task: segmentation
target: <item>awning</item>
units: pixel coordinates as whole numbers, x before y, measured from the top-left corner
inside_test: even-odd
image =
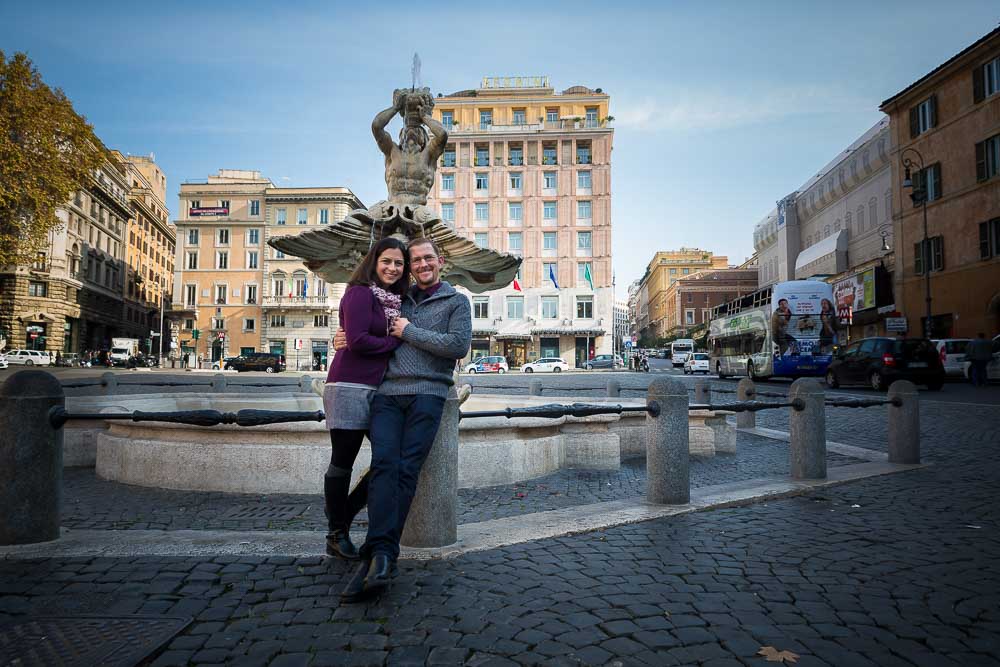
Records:
[[[800,252],[795,260],[795,279],[803,279],[818,275],[835,275],[846,270],[847,234],[845,230],[840,230]]]
[[[530,340],[532,336],[531,329],[531,323],[527,321],[515,321],[505,326],[494,335],[497,340]]]
[[[582,327],[570,327],[546,327],[532,329],[531,333],[535,335],[556,336],[587,336],[594,337],[607,335],[607,332],[601,329]]]
[[[472,331],[472,335],[481,337],[486,336],[491,336],[497,333],[497,328],[476,328],[474,327]]]

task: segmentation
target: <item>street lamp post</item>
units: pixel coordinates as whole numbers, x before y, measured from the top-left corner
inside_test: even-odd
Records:
[[[923,332],[925,338],[931,338],[932,308],[932,301],[930,284],[931,254],[928,234],[927,211],[927,201],[928,197],[927,184],[927,176],[922,155],[913,147],[904,149],[901,153],[901,161],[904,168],[904,176],[903,187],[912,189],[910,196],[914,204],[921,204],[923,211],[923,241],[921,245],[921,255],[925,281],[925,314]],[[919,187],[914,187],[911,177],[911,171],[915,167],[921,175]],[[914,157],[907,157],[912,153]]]

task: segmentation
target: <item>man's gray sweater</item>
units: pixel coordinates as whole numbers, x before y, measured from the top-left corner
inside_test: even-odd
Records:
[[[411,292],[404,296],[401,313],[411,323],[403,330],[403,342],[390,359],[383,381],[377,393],[388,395],[415,395],[424,394],[447,397],[449,388],[454,384],[453,374],[457,360],[462,359],[469,351],[472,337],[471,306],[467,297],[457,292],[449,283],[442,281],[440,288],[431,296],[417,304]]]

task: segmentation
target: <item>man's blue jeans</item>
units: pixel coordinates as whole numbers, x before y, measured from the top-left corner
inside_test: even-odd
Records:
[[[414,496],[420,471],[437,434],[445,401],[442,397],[423,395],[404,395],[394,396],[375,394],[371,408],[371,421],[369,437],[372,445],[371,477],[369,482],[368,511],[369,526],[366,540],[361,553],[366,558],[382,552],[394,560],[398,558],[400,537]]]

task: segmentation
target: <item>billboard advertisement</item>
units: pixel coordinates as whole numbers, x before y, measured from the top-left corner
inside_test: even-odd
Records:
[[[833,289],[838,316],[845,321],[850,321],[853,313],[876,307],[875,292],[875,268],[873,267],[834,284]]]
[[[216,216],[229,215],[229,207],[201,207],[199,208],[190,208],[188,212],[190,217],[209,216]]]

